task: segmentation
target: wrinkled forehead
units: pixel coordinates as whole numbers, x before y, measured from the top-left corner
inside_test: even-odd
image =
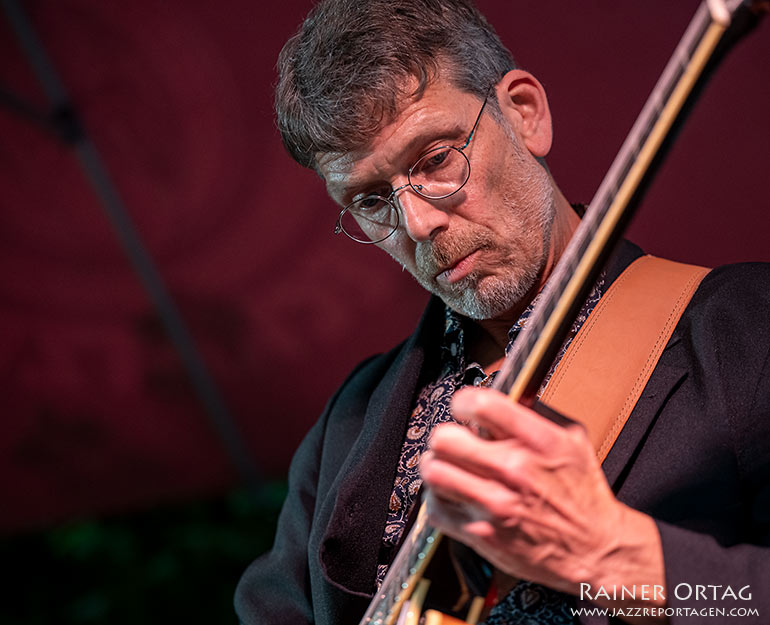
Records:
[[[375,133],[371,133],[361,145],[344,152],[320,153],[316,155],[316,169],[326,183],[327,190],[332,198],[339,202],[349,189],[356,188],[372,179],[387,180],[403,172],[426,146],[430,142],[439,138],[451,141],[462,141],[468,132],[479,103],[477,96],[462,90],[447,82],[438,81],[425,89],[420,96],[406,99],[396,114],[383,119]]]
[[[405,114],[410,105],[421,100],[424,94],[426,85],[419,85],[416,78],[411,77],[394,89],[391,96],[395,96],[391,106],[382,107],[374,100],[363,98],[355,105],[359,107],[358,113],[367,117],[369,122],[365,132],[360,129],[349,128],[348,143],[344,151],[320,152],[315,154],[316,171],[328,183],[332,177],[336,182],[343,171],[350,171],[356,162],[363,160],[374,151],[376,142],[384,130]]]
[[[436,59],[436,64],[429,72],[427,68],[420,75],[406,74],[399,76],[390,76],[391,80],[374,88],[363,89],[357,92],[355,96],[347,99],[346,105],[352,113],[345,119],[338,119],[335,132],[342,140],[338,144],[345,152],[315,153],[315,169],[322,177],[326,177],[321,166],[322,161],[326,164],[332,160],[336,161],[342,157],[348,163],[362,158],[372,151],[372,145],[385,129],[399,119],[414,105],[424,100],[426,95],[435,90],[455,89],[453,78],[454,74],[453,65],[442,59]]]
[[[371,148],[367,147],[346,152],[322,153],[316,155],[316,170],[325,183],[329,194],[333,199],[342,194],[350,183],[356,166],[366,155],[371,153]]]
[[[398,131],[393,128],[404,125],[398,122],[408,116],[406,103],[397,113],[382,120],[377,127],[356,145],[345,151],[318,153],[315,156],[317,172],[325,182],[328,194],[337,202],[351,189],[365,182],[365,170],[370,175],[380,171],[381,167],[373,164],[392,159],[400,149],[391,142],[386,142],[384,138],[392,138]]]

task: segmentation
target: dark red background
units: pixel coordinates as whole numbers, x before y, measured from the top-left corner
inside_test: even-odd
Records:
[[[349,368],[371,352],[386,349],[410,331],[424,303],[425,295],[385,255],[331,235],[335,212],[315,175],[296,166],[283,152],[272,120],[271,95],[276,55],[311,3],[261,3],[250,0],[135,0],[29,0],[25,6],[200,347],[263,473],[281,476],[298,441]],[[219,492],[236,479],[209,422],[190,390],[180,363],[70,150],[9,110],[0,108],[0,382],[3,400],[0,440],[0,530],[39,526],[77,515],[116,511],[167,499]],[[521,63],[546,85],[555,121],[555,146],[548,164],[570,200],[589,200],[696,7],[697,1],[591,2],[480,0],[479,4]],[[770,96],[770,26],[766,22],[728,58],[706,91],[648,196],[629,235],[653,253],[710,265],[747,260],[770,260],[767,179]],[[0,84],[39,106],[46,102],[4,18],[0,13]]]

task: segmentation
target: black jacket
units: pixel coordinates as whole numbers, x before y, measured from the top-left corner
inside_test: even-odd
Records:
[[[716,268],[704,279],[683,315],[641,397],[602,468],[619,499],[657,520],[663,545],[669,608],[757,608],[760,616],[736,618],[742,624],[766,622],[770,619],[770,302],[770,264],[744,264]],[[289,489],[272,551],[254,562],[243,575],[236,592],[236,610],[243,624],[298,624],[344,625],[360,621],[372,592],[389,499],[408,418],[420,387],[435,374],[443,326],[443,304],[433,297],[415,333],[397,349],[363,362],[337,391],[295,455],[290,472]],[[608,285],[642,251],[625,242],[607,268]],[[694,615],[681,611],[668,617],[672,623],[724,622],[728,617]],[[752,600],[712,600],[714,592],[721,598],[728,584],[735,592],[749,584]],[[604,617],[583,622],[608,622]]]

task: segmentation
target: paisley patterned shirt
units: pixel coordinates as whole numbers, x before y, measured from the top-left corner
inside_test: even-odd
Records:
[[[384,533],[381,553],[390,554],[401,538],[410,512],[416,500],[422,481],[419,475],[419,460],[427,445],[430,433],[436,425],[454,420],[450,408],[451,397],[455,391],[466,385],[487,386],[492,383],[495,373],[488,376],[477,362],[466,362],[464,350],[464,318],[446,307],[444,335],[441,358],[441,372],[438,378],[422,388],[410,418],[397,469],[393,489],[389,503],[389,511]],[[598,302],[603,292],[605,278],[603,273],[592,289],[547,377],[546,382],[577,332]],[[539,299],[538,294],[509,330],[506,354],[511,350],[514,341],[525,325]],[[381,562],[378,567],[377,584],[381,584],[387,571],[387,563]]]

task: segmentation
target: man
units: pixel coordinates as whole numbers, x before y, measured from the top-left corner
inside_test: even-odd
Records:
[[[359,366],[337,392],[293,459],[290,487],[273,551],[245,572],[235,599],[242,623],[357,623],[385,574],[423,486],[432,523],[519,582],[501,593],[487,623],[576,623],[576,599],[622,610],[622,619],[695,623],[707,616],[651,609],[720,606],[765,609],[770,569],[770,450],[770,379],[768,375],[770,272],[763,266],[720,268],[706,277],[685,312],[646,389],[602,468],[581,426],[562,427],[486,388],[489,384],[579,222],[578,210],[570,205],[543,164],[552,140],[550,113],[542,84],[518,68],[491,28],[468,0],[327,0],[319,3],[281,53],[276,105],[283,141],[294,159],[321,174],[329,194],[341,207],[337,229],[355,240],[384,249],[434,295],[418,328],[406,343]],[[611,283],[642,251],[625,242],[605,269],[577,319],[573,335]]]

